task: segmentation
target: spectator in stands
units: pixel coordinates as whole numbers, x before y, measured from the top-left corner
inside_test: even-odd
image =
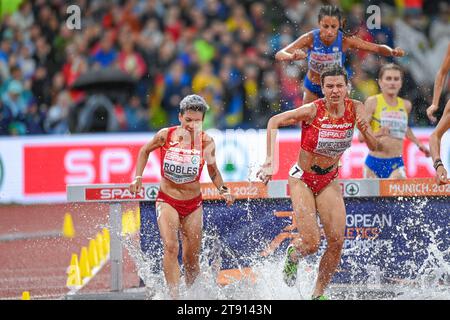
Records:
[[[141,132],[148,131],[148,117],[145,109],[141,105],[139,97],[135,95],[132,95],[127,104],[125,104],[124,109],[125,114],[127,123],[127,127],[128,131],[135,132]]]
[[[164,81],[164,92],[162,98],[162,103],[169,117],[169,123],[173,124],[177,123],[178,119],[179,108],[179,104],[182,98],[188,94],[192,90],[190,89],[191,83],[189,77],[185,71],[184,66],[181,61],[175,61],[170,68],[170,72],[165,76]]]
[[[138,80],[142,78],[146,72],[147,68],[146,64],[141,54],[136,51],[134,47],[134,42],[132,39],[124,38],[121,44],[121,50],[118,55],[118,65],[120,69],[126,72]]]
[[[2,99],[3,103],[9,106],[13,116],[13,118],[18,119],[22,117],[25,113],[27,108],[27,102],[23,95],[24,88],[23,90],[23,84],[16,80],[12,80],[7,87],[7,91],[3,94]]]
[[[44,122],[44,127],[46,132],[56,134],[63,134],[68,133],[69,129],[68,119],[69,109],[72,102],[69,92],[66,90],[60,92],[57,97],[55,103],[50,107],[48,111],[47,116]]]
[[[102,67],[106,67],[113,66],[117,59],[117,52],[114,46],[113,33],[107,33],[100,42],[99,48],[95,51],[91,57],[93,63],[98,64]]]
[[[8,135],[10,134],[9,127],[11,123],[13,120],[13,116],[11,111],[8,105],[4,103],[0,99],[0,135]]]
[[[39,108],[35,99],[32,99],[29,103],[26,112],[24,116],[24,122],[26,126],[26,133],[31,135],[36,134],[45,134],[44,124],[46,117],[46,111],[42,110],[45,108]]]
[[[183,62],[185,72],[193,80],[204,62],[212,65],[211,76],[218,78],[219,84],[208,87],[202,86],[200,91],[210,100],[212,113],[205,120],[205,127],[215,122],[220,128],[255,126],[255,114],[265,114],[260,103],[254,113],[244,111],[245,98],[238,93],[243,87],[245,69],[250,64],[256,66],[256,81],[258,88],[263,86],[263,75],[272,67],[274,54],[301,35],[317,27],[317,14],[325,1],[313,0],[307,2],[287,0],[279,1],[265,0],[252,3],[235,1],[194,1],[168,2],[139,0],[135,1],[77,1],[83,14],[81,30],[71,30],[65,25],[67,1],[25,1],[14,14],[3,16],[0,26],[0,73],[2,98],[12,78],[22,82],[27,100],[32,96],[40,104],[53,105],[59,90],[67,90],[80,75],[89,69],[117,66],[136,74],[139,79],[137,93],[150,113],[151,129],[167,125],[165,112],[171,108],[162,104],[163,82],[174,62],[179,59]],[[354,25],[375,43],[403,47],[410,55],[395,60],[405,68],[405,80],[401,95],[408,96],[416,106],[412,124],[429,125],[425,111],[433,80],[445,53],[449,32],[447,19],[449,6],[443,1],[364,1],[363,7],[354,0],[333,0],[326,3],[339,6],[349,13],[348,20],[358,15]],[[299,86],[298,77],[304,77],[305,64],[298,61],[276,66],[275,75],[279,85],[282,110],[290,109],[302,102],[303,89]],[[380,28],[366,30],[364,9],[371,4],[379,5],[382,9]],[[370,54],[365,56],[364,65],[371,65],[363,69],[369,81],[377,78],[370,70],[377,70],[386,60],[374,61]],[[124,43],[121,39],[121,33],[132,43],[131,57],[142,56],[144,63],[133,63],[141,58],[119,58]],[[74,102],[82,101],[83,92],[70,91]],[[260,101],[265,93],[259,89],[255,100]],[[18,69],[22,69],[20,78],[12,76]],[[16,133],[24,132],[19,126],[13,126]],[[444,86],[442,97],[448,94],[449,88]],[[231,100],[225,97],[231,93],[238,95]],[[353,85],[357,87],[358,78],[352,78]],[[234,61],[228,66],[229,54]],[[62,86],[53,84],[59,83],[64,74]],[[228,84],[225,79],[231,79],[232,85]]]

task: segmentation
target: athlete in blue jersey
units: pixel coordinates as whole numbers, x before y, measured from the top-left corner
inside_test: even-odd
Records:
[[[327,5],[320,8],[318,19],[320,28],[311,31],[301,36],[296,40],[276,53],[275,58],[278,61],[288,61],[301,60],[307,58],[308,64],[308,71],[304,79],[304,86],[305,88],[303,100],[304,104],[311,102],[319,98],[323,98],[323,95],[320,84],[320,75],[325,71],[336,65],[343,66],[345,61],[345,52],[349,49],[353,49],[370,51],[385,56],[389,56],[400,57],[404,55],[404,51],[400,48],[393,49],[386,45],[380,45],[365,41],[355,36],[350,36],[341,31],[343,26],[341,10],[336,6],[331,6]]]

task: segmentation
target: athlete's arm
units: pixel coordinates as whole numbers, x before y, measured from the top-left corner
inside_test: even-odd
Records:
[[[302,60],[307,57],[307,53],[302,49],[311,47],[313,42],[313,36],[312,31],[301,36],[296,40],[276,53],[274,58],[278,61],[285,61]]]
[[[371,121],[374,113],[375,112],[376,102],[376,96],[371,96],[367,98],[364,104],[364,118],[367,122],[369,125]],[[361,142],[365,142],[364,136],[363,136],[361,132],[359,132],[358,135],[358,140]]]
[[[348,37],[344,37],[344,47],[351,49],[361,50],[368,51],[384,56],[403,57],[405,54],[404,50],[398,47],[393,49],[386,45],[381,45],[369,42],[355,36]]]
[[[411,128],[408,126],[406,133],[406,137],[412,142],[417,145],[418,148],[428,157],[430,156],[430,152],[428,148],[417,138]],[[405,106],[405,108],[407,112],[409,118],[410,111],[411,113],[412,106],[411,102],[408,100],[404,100]]]
[[[442,91],[445,79],[450,69],[450,43],[449,43],[446,54],[445,58],[436,75],[434,83],[433,96],[432,103],[426,110],[428,118],[433,122],[437,120],[434,114],[438,109],[439,105],[439,101]]]
[[[429,140],[431,156],[436,170],[436,179],[439,184],[449,183],[449,180],[447,178],[447,172],[442,163],[440,156],[440,150],[441,140],[443,135],[450,127],[450,100],[446,106],[443,114],[435,129],[431,135]]]
[[[142,186],[142,176],[143,172],[148,160],[149,154],[156,149],[159,148],[165,144],[167,137],[168,131],[167,127],[158,131],[153,138],[140,149],[138,156],[135,174],[135,178],[130,185],[129,188],[132,193],[139,192]]]
[[[374,151],[378,150],[378,149],[380,145],[374,135],[371,129],[369,124],[366,119],[366,116],[364,110],[364,106],[361,102],[354,100],[352,101],[354,101],[357,126],[361,134],[369,149],[369,150]]]
[[[425,157],[430,157],[430,151],[415,135],[410,127],[408,126],[406,133],[406,137],[418,147],[420,151],[421,151],[427,156]]]
[[[212,137],[211,137],[206,134],[203,141],[204,145],[204,158],[207,164],[208,173],[213,183],[219,191],[219,192],[224,198],[226,202],[227,206],[232,205],[235,199],[228,187],[224,183],[222,176],[217,166],[215,152],[215,143]]]
[[[273,173],[277,168],[278,164],[277,158],[278,152],[276,149],[276,140],[278,128],[296,124],[302,121],[306,121],[307,122],[311,120],[315,117],[317,108],[314,103],[309,103],[293,110],[290,110],[276,115],[270,118],[268,122],[266,136],[266,159],[262,167],[256,175],[266,184],[271,178]]]

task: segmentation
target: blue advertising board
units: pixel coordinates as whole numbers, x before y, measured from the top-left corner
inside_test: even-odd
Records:
[[[445,269],[438,266],[450,265],[450,205],[448,197],[362,197],[345,199],[347,212],[344,248],[340,265],[333,279],[333,283],[359,283],[367,280],[369,269],[377,269],[384,280],[413,279],[428,272],[444,273]],[[204,201],[204,244],[210,246],[219,258],[221,270],[250,267],[255,263],[262,260],[283,255],[288,244],[297,231],[292,220],[292,208],[289,198],[261,199],[237,200],[232,207],[226,207],[223,201],[212,200]],[[142,252],[154,262],[154,273],[161,270],[162,247],[156,220],[154,202],[146,201],[140,203],[141,220],[140,241]],[[318,253],[308,258],[314,264],[321,255],[326,245],[324,238]]]

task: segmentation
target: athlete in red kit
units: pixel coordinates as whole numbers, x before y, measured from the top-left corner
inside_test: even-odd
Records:
[[[294,286],[297,275],[297,267],[299,259],[314,253],[319,249],[320,241],[320,229],[317,222],[316,214],[318,214],[322,224],[327,242],[327,248],[320,262],[318,276],[312,299],[326,299],[324,292],[332,277],[339,263],[344,239],[346,216],[346,211],[341,189],[336,179],[338,175],[338,163],[341,156],[351,145],[355,124],[367,142],[369,149],[374,150],[378,148],[378,143],[364,117],[364,107],[361,102],[346,98],[348,79],[345,71],[342,67],[336,66],[321,74],[321,84],[324,97],[295,109],[274,116],[269,120],[267,128],[267,159],[258,173],[258,177],[265,183],[271,179],[278,165],[274,151],[277,131],[279,127],[287,126],[302,122],[301,145],[298,161],[293,166],[289,172],[288,180],[293,208],[297,223],[298,236],[288,247],[286,260],[283,272],[285,282],[290,286]]]
[[[156,201],[156,210],[158,225],[164,247],[163,266],[166,281],[172,298],[177,299],[179,295],[180,269],[178,261],[179,244],[178,239],[178,232],[181,231],[183,252],[182,258],[185,269],[185,279],[188,286],[192,285],[200,271],[199,262],[199,256],[201,245],[203,220],[202,213],[202,197],[199,180],[205,161],[211,179],[225,200],[227,205],[231,205],[234,201],[234,197],[225,185],[215,161],[215,147],[214,140],[202,130],[202,124],[208,107],[204,99],[197,95],[188,95],[180,103],[179,121],[182,125],[162,129],[146,144],[141,148],[138,156],[135,179],[130,185],[130,191],[134,193],[140,191],[142,187],[142,175],[150,153],[159,148],[161,152],[161,182]]]

